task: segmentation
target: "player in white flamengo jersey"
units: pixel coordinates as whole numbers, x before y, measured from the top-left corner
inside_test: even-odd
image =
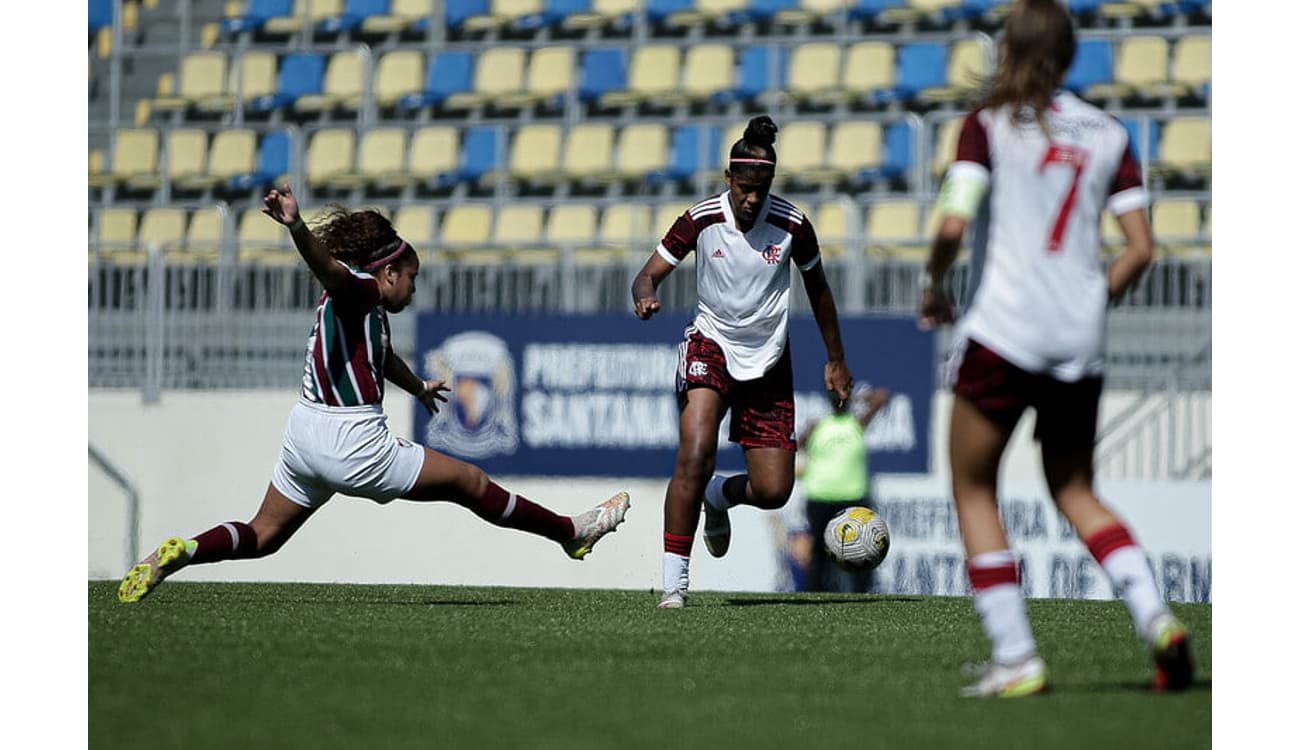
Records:
[[[267,556],[275,552],[337,492],[385,503],[397,498],[425,502],[450,500],[495,525],[531,532],[558,542],[570,557],[581,560],[604,535],[617,529],[630,505],[626,491],[575,517],[560,515],[498,486],[479,468],[390,434],[382,408],[385,380],[412,394],[432,414],[445,399],[443,381],[421,380],[390,347],[387,314],[399,312],[410,304],[420,263],[416,250],[399,237],[387,219],[373,209],[351,212],[336,206],[314,232],[302,221],[296,199],[287,185],[266,195],[264,213],[289,229],[296,247],[324,289],[308,344],[301,395],[289,418],[280,457],[259,509],[250,522],[226,522],[189,539],[169,538],[127,573],[118,589],[119,601],[137,603],[167,577],[188,565]]]
[[[1018,0],[1007,18],[1000,65],[984,104],[966,117],[938,202],[942,215],[922,284],[921,325],[929,327],[953,321],[952,307],[941,285],[969,226],[976,279],[969,307],[954,328],[953,366],[956,371],[949,447],[953,489],[975,606],[994,653],[978,681],[962,691],[967,695],[1021,696],[1047,690],[1047,675],[1027,618],[1016,564],[997,510],[997,477],[1002,454],[1025,407],[1034,407],[1046,483],[1057,507],[1067,517],[1128,607],[1136,629],[1154,655],[1156,690],[1181,690],[1191,684],[1192,668],[1187,632],[1162,599],[1144,553],[1120,519],[1099,500],[1093,489],[1093,455],[1104,358],[1105,306],[1128,290],[1151,261],[1153,241],[1146,213],[1148,198],[1124,128],[1112,117],[1059,88],[1074,57],[1075,40],[1070,17],[1056,0]],[[1101,260],[1098,226],[1103,208],[1116,214],[1127,245],[1107,270]]]
[[[790,202],[769,193],[776,166],[775,124],[767,115],[752,118],[742,138],[732,146],[725,176],[728,191],[699,202],[678,218],[634,280],[631,289],[636,316],[647,320],[660,309],[656,288],[691,251],[695,251],[699,302],[695,317],[681,342],[677,386],[680,411],[680,445],[665,501],[662,609],[684,607],[688,590],[690,553],[703,501],[706,546],[716,558],[726,553],[731,539],[727,508],[742,504],[773,510],[786,504],[793,486],[795,449],[792,371],[787,335],[792,262],[799,268],[828,355],[824,384],[841,403],[849,397],[852,379],[844,358],[835,303],[823,273],[815,231],[808,217]],[[730,439],[744,448],[747,473],[729,477],[715,474],[718,427],[729,409],[731,413]]]

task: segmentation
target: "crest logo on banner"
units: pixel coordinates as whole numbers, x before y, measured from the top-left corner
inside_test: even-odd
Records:
[[[444,380],[451,390],[448,403],[429,419],[423,441],[427,446],[472,459],[514,454],[518,447],[518,421],[515,412],[516,379],[514,361],[505,342],[496,336],[480,331],[470,331],[450,336],[438,347],[425,355],[423,368],[427,377]]]

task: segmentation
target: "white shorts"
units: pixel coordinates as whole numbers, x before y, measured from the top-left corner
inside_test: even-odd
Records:
[[[300,400],[290,413],[279,459],[273,471],[272,485],[293,502],[308,508],[320,507],[336,492],[385,503],[405,494],[414,486],[424,462],[425,450],[405,439],[391,435],[386,416],[379,404],[356,407],[329,407]]]

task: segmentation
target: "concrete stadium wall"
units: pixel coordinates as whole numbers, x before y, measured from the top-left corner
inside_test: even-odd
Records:
[[[553,542],[488,525],[458,506],[397,501],[385,506],[347,497],[336,497],[277,554],[266,559],[197,567],[182,573],[186,580],[406,583],[636,589],[650,590],[659,586],[663,497],[667,481],[498,476],[500,484],[566,514],[579,512],[623,488],[633,497],[627,523],[583,562],[570,561]],[[139,545],[142,553],[169,535],[193,535],[225,520],[249,520],[260,502],[279,451],[285,418],[297,397],[294,391],[165,392],[159,404],[143,405],[139,391],[94,390],[89,393],[88,438],[135,481],[141,500]],[[779,515],[742,507],[733,513],[735,545],[721,562],[701,553],[693,557],[693,586],[701,590],[770,590],[780,571],[774,550],[781,529]],[[119,577],[129,564],[125,495],[93,464],[88,479],[88,576],[93,579]],[[1003,469],[1003,481],[1041,485],[1038,455],[1030,434],[1032,421],[1026,419],[1017,431]],[[945,479],[949,393],[936,393],[931,431],[931,481]],[[391,426],[400,435],[411,433],[413,401],[398,394],[386,404]],[[1108,393],[1103,400],[1103,421],[1132,402],[1136,394]]]

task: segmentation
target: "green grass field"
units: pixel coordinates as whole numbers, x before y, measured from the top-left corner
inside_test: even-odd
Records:
[[[969,599],[930,597],[697,593],[686,610],[659,611],[651,592],[496,588],[169,582],[139,605],[118,604],[114,582],[89,583],[89,747],[246,748],[760,748],[853,747],[944,748],[1198,748],[1211,746],[1211,605],[1172,605],[1192,633],[1197,682],[1184,694],[1161,695],[1148,691],[1152,668],[1120,602],[1030,600],[1028,611],[1054,683],[1051,694],[1016,700],[959,699],[962,663],[986,660],[988,649]]]

